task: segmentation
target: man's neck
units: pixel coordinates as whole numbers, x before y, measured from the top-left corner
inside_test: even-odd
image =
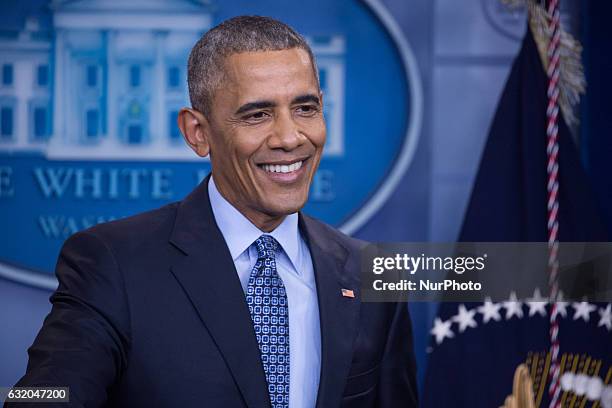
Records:
[[[264,232],[271,232],[279,226],[283,222],[287,215],[284,214],[280,215],[272,215],[253,210],[252,210],[246,206],[241,205],[240,201],[230,199],[228,194],[224,191],[223,187],[213,181],[217,190],[222,197],[232,206],[260,230]],[[214,176],[211,176],[211,180],[214,180]]]

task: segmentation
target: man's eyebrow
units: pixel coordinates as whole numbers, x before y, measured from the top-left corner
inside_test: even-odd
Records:
[[[255,102],[250,102],[245,104],[238,108],[238,110],[234,114],[239,115],[252,110],[271,108],[276,106],[275,102],[269,101],[253,101]]]
[[[304,94],[306,95],[301,95],[293,99],[292,104],[299,104],[311,102],[318,104],[320,104],[320,100],[318,96],[313,94]]]
[[[256,101],[247,103],[239,107],[235,114],[238,115],[254,110],[272,108],[278,106],[273,101]],[[313,102],[311,103],[321,104],[318,96],[314,94],[305,94],[296,97],[292,101],[292,105]]]

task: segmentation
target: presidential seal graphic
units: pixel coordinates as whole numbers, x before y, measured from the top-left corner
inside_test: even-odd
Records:
[[[307,10],[289,2],[273,1],[257,4],[244,0],[226,2],[175,0],[138,0],[126,2],[103,0],[51,1],[41,8],[41,1],[23,1],[22,9],[27,10],[26,18],[10,27],[0,27],[0,43],[0,277],[49,289],[55,288],[54,263],[63,241],[72,234],[101,222],[117,219],[182,199],[210,172],[210,161],[197,157],[185,144],[176,123],[179,110],[189,104],[185,70],[190,49],[203,33],[223,20],[239,14],[268,15],[289,23],[305,36],[312,47],[318,64],[328,136],[320,168],[314,179],[305,212],[353,234],[383,205],[409,167],[418,141],[422,112],[421,84],[411,48],[387,10],[376,1],[333,2],[318,0]]]

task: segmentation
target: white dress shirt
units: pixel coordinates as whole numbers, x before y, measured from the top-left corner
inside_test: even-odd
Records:
[[[214,217],[228,247],[244,291],[246,292],[250,275],[257,260],[257,249],[252,245],[264,232],[276,239],[282,249],[276,256],[277,271],[284,284],[288,300],[289,314],[290,379],[289,405],[292,408],[310,408],[315,406],[319,383],[321,354],[319,312],[313,264],[309,249],[298,228],[298,214],[294,213],[287,216],[276,229],[268,233],[261,231],[234,207],[219,193],[214,182],[211,176],[208,187],[209,197]]]

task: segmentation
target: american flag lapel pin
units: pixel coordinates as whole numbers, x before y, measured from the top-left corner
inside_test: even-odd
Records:
[[[355,294],[354,294],[353,290],[349,290],[349,289],[342,288],[341,291],[343,297],[351,298],[355,298]]]

